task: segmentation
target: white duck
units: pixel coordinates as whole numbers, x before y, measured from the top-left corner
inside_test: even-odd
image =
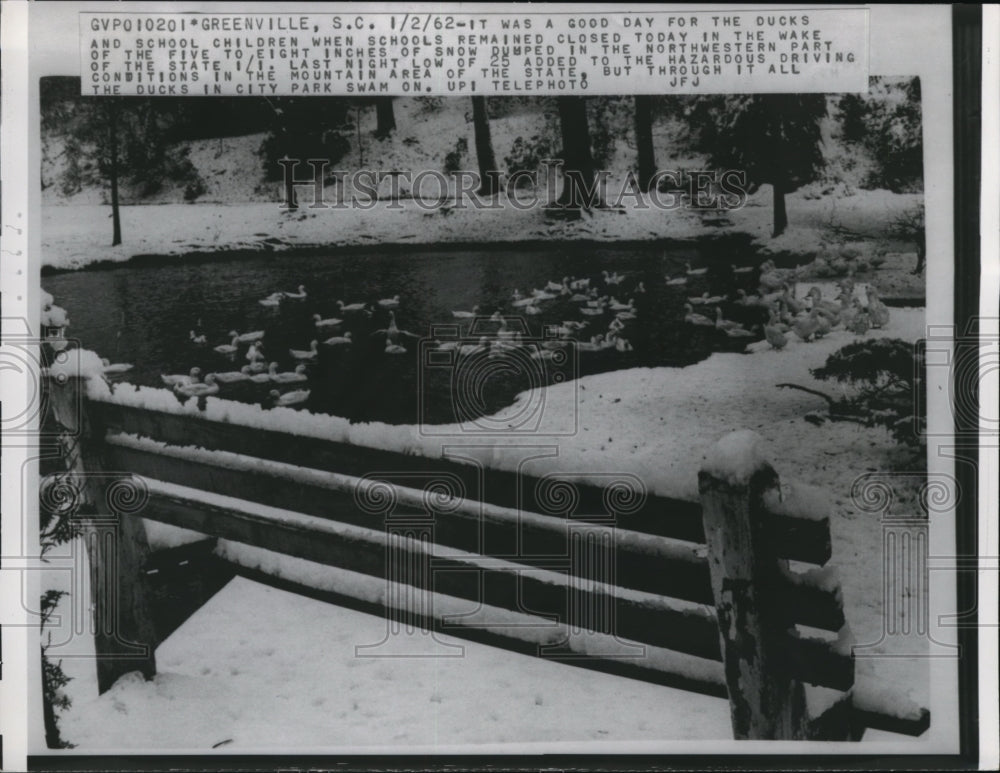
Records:
[[[476,304],[471,311],[466,311],[462,310],[452,311],[452,317],[456,319],[466,319],[475,318],[478,314],[480,307]]]
[[[193,367],[188,374],[174,374],[176,375],[161,374],[161,378],[164,384],[168,386],[184,385],[196,383],[200,381],[201,371],[199,367]]]
[[[301,350],[289,349],[289,352],[292,358],[302,361],[308,361],[316,359],[318,352],[318,341],[314,340],[311,341],[309,350]]]
[[[352,335],[350,331],[341,336],[333,336],[323,341],[323,344],[329,346],[344,346],[352,344]]]
[[[398,308],[400,304],[400,297],[398,294],[390,298],[386,298],[378,300],[377,303],[381,308],[392,309]]]
[[[268,370],[261,361],[252,365],[243,366],[242,371],[249,381],[256,384],[264,384],[270,382],[270,374]]]
[[[706,316],[694,312],[693,307],[689,304],[685,304],[685,309],[686,313],[684,319],[686,323],[698,326],[709,327],[715,327],[715,322]]]
[[[279,306],[284,293],[276,292],[265,298],[258,301],[259,304],[268,308],[275,308]]]
[[[478,344],[465,344],[458,347],[458,353],[462,356],[470,356],[484,352],[489,349],[489,342],[486,336],[482,336],[479,340]]]
[[[278,363],[274,362],[270,366],[268,376],[271,382],[284,384],[291,383],[299,383],[309,380],[305,372],[306,368],[305,364],[298,364],[293,372],[277,372]]]
[[[694,270],[689,262],[685,263],[685,267],[687,276],[704,276],[708,271],[707,267],[702,267]]]
[[[173,389],[177,392],[188,397],[202,397],[217,394],[220,388],[216,382],[214,374],[208,374],[203,382],[198,382],[186,384],[175,384]]]
[[[665,277],[667,287],[668,286],[674,287],[679,286],[686,286],[687,282],[687,277],[676,277],[672,278],[668,276]]]
[[[207,337],[203,334],[197,335],[194,330],[189,330],[189,341],[193,344],[199,346],[207,344]]]
[[[341,313],[359,313],[366,310],[366,304],[358,302],[357,303],[345,304],[342,300],[338,300],[336,304]]]
[[[213,347],[213,350],[218,353],[229,356],[235,355],[238,350],[238,339],[234,336],[230,344],[223,344]]]
[[[265,331],[259,330],[241,334],[234,330],[229,332],[229,336],[234,337],[240,343],[253,343],[262,340],[265,334]]]
[[[304,389],[290,391],[284,394],[279,393],[278,390],[272,390],[269,395],[275,406],[289,406],[301,404],[310,398],[311,390]]]
[[[132,370],[134,366],[132,364],[120,363],[116,363],[112,364],[107,358],[102,358],[102,372],[106,375],[120,375]]]
[[[315,326],[319,330],[337,327],[343,323],[343,319],[333,318],[322,318],[320,314],[313,314],[312,318]]]
[[[217,372],[212,374],[217,382],[223,384],[237,383],[239,382],[249,380],[249,375],[241,370],[239,371]]]
[[[306,289],[304,285],[299,285],[296,292],[282,292],[282,298],[290,300],[305,300],[307,297]]]

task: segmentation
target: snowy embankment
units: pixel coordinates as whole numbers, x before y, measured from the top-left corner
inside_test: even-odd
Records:
[[[594,241],[599,242],[688,240],[731,233],[749,233],[765,249],[805,254],[815,253],[827,227],[835,224],[866,239],[882,237],[891,218],[923,198],[918,194],[894,194],[884,191],[858,191],[849,197],[809,199],[798,193],[787,196],[792,227],[781,238],[771,239],[771,189],[764,185],[742,209],[726,212],[728,224],[706,227],[695,210],[635,206],[629,201],[621,211],[597,210],[577,221],[548,222],[543,208],[517,209],[501,195],[498,208],[421,209],[413,200],[380,201],[370,208],[280,210],[280,193],[269,203],[140,205],[121,207],[124,244],[110,248],[110,207],[95,205],[55,205],[43,207],[43,264],[58,269],[76,269],[98,262],[125,262],[138,255],[183,256],[192,252],[227,254],[239,250],[268,251],[314,248],[340,248],[381,246],[513,243],[537,241]]]
[[[354,657],[354,645],[382,640],[386,621],[238,581],[224,590],[158,648],[159,676],[151,684],[128,678],[98,699],[90,660],[64,660],[73,680],[66,689],[74,703],[61,724],[66,738],[89,750],[126,745],[203,749],[226,741],[222,749],[298,744],[304,747],[385,744],[521,742],[729,737],[728,706],[724,701],[542,661],[466,642],[464,659],[367,659]],[[718,353],[689,368],[634,369],[591,376],[545,389],[540,433],[558,448],[558,456],[539,460],[532,471],[607,472],[610,457],[622,471],[636,474],[656,493],[691,499],[697,496],[697,472],[713,443],[728,432],[750,428],[762,438],[760,449],[783,477],[823,489],[833,535],[833,563],[841,579],[846,615],[857,643],[880,642],[886,624],[882,582],[882,524],[878,515],[859,510],[849,495],[855,478],[869,471],[891,471],[898,448],[885,431],[844,423],[809,424],[803,415],[825,408],[824,400],[802,392],[775,389],[780,381],[830,391],[808,373],[855,336],[838,329],[817,342],[803,343],[793,338],[782,352],[758,344],[750,354]],[[96,378],[92,387],[102,398],[312,436],[435,456],[457,436],[428,437],[416,427],[363,424],[281,408],[271,410],[210,398],[202,415],[193,401],[182,407],[170,391],[119,385],[111,395]],[[858,660],[859,681],[871,686],[873,672],[896,693],[927,706],[927,660],[909,656]],[[923,309],[894,309],[887,329],[869,334],[915,340],[925,334]],[[474,452],[487,465],[514,468],[523,454],[509,447],[525,440],[499,436]],[[888,655],[921,651],[919,638],[888,637],[879,650]],[[896,507],[916,511],[916,491],[899,490]],[[95,358],[77,354],[81,361],[65,363],[69,371],[97,369]],[[530,393],[492,420],[521,415],[519,406],[539,399]],[[240,559],[264,567],[273,557],[258,551]],[[150,535],[156,543],[177,535],[163,529]],[[470,443],[481,447],[488,439],[474,434]],[[287,575],[285,561],[270,568]]]

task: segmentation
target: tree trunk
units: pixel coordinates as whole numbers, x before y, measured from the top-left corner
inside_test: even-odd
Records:
[[[476,151],[480,177],[480,185],[478,193],[489,196],[495,195],[499,189],[499,176],[492,143],[487,100],[485,96],[472,96],[473,118]]]
[[[396,128],[393,106],[392,97],[375,97],[377,124],[375,136],[379,138],[384,138],[389,136]]]
[[[656,166],[652,134],[652,98],[648,95],[636,95],[634,99],[635,103],[635,127],[639,184],[643,192],[649,192],[656,170]]]
[[[773,206],[774,210],[773,221],[773,231],[772,236],[779,236],[786,230],[788,223],[785,196],[784,183],[781,178],[777,177],[772,183],[773,191]]]
[[[113,102],[109,107],[109,124],[110,182],[113,228],[113,234],[112,247],[122,244],[119,202],[118,167],[119,163],[118,156],[118,149],[117,104]]]
[[[596,173],[591,150],[591,142],[585,102],[582,97],[571,96],[565,97],[557,97],[563,150],[562,159],[564,163],[563,174],[563,190],[557,201],[560,207],[573,210],[588,209],[600,201],[595,184]]]

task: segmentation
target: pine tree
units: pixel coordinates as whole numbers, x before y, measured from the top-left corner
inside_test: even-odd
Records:
[[[749,187],[770,184],[773,190],[773,235],[777,236],[784,232],[788,224],[785,195],[816,179],[823,165],[821,123],[827,112],[826,96],[819,94],[767,94],[699,98],[687,115],[698,135],[697,147],[709,155],[709,162],[717,169],[745,171]]]

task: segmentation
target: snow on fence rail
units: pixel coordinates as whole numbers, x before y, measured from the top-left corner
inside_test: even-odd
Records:
[[[857,684],[839,586],[827,563],[830,557],[829,522],[801,492],[783,495],[775,472],[757,450],[751,433],[734,433],[713,450],[699,475],[700,504],[648,494],[639,478],[617,473],[604,486],[554,473],[537,476],[492,470],[466,460],[423,457],[98,399],[84,399],[81,378],[48,382],[52,416],[63,432],[68,471],[91,515],[111,511],[112,517],[87,521],[98,623],[99,687],[103,692],[128,670],[155,674],[155,640],[140,569],[149,556],[139,518],[152,519],[322,565],[342,580],[334,596],[373,605],[400,629],[464,635],[585,666],[729,697],[735,738],[858,739],[865,726],[918,735],[930,724],[926,709],[855,698],[865,687]],[[383,578],[387,588],[374,602],[345,577]],[[477,614],[455,614],[455,601],[466,601]],[[822,713],[814,712],[816,688],[826,691]],[[803,572],[790,567],[789,560],[812,565]]]

